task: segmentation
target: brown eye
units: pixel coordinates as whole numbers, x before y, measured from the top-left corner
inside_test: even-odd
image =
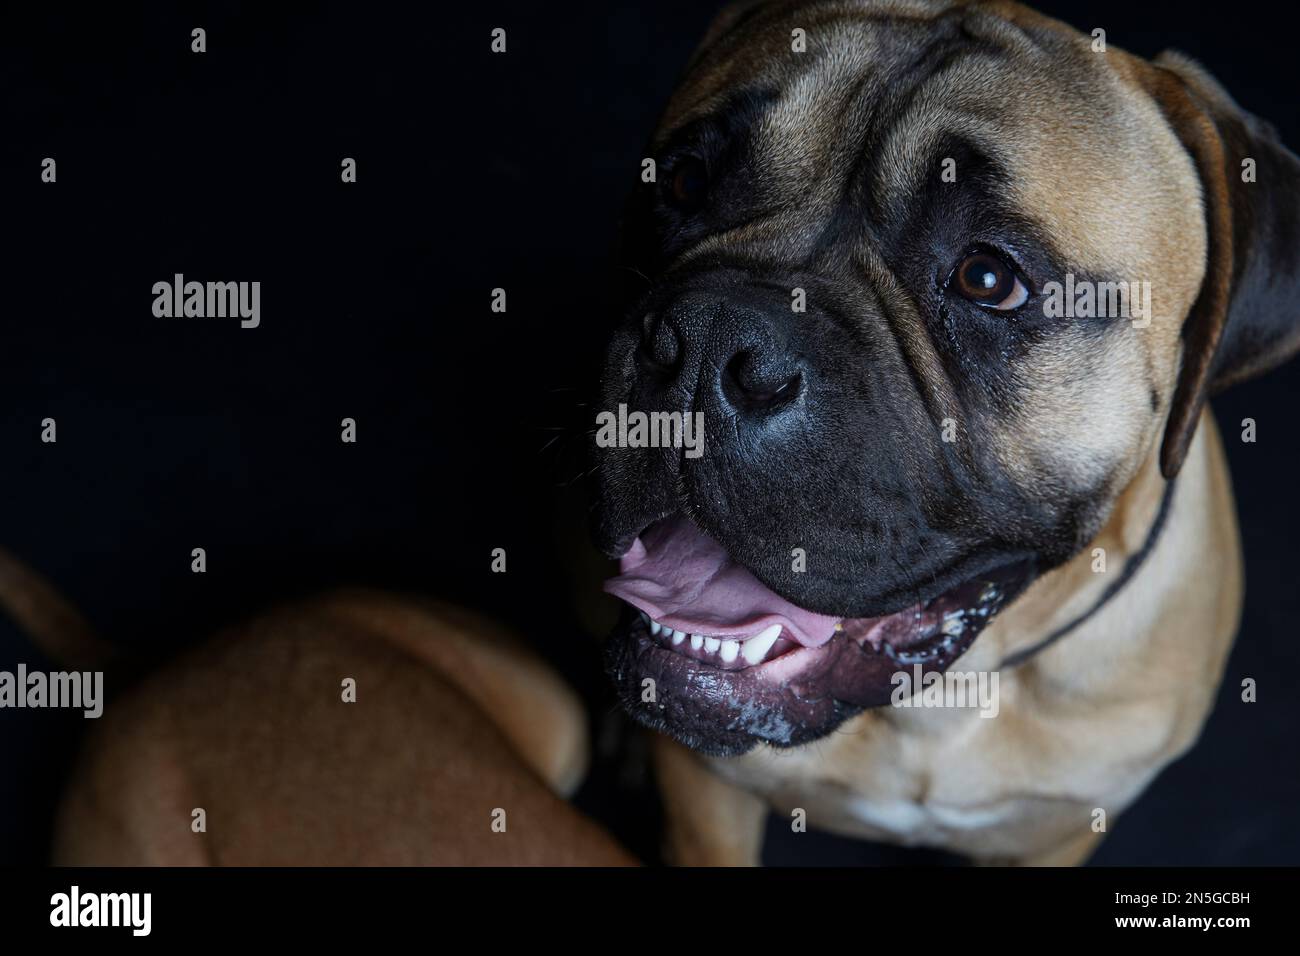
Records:
[[[978,305],[1000,311],[1008,311],[1020,307],[1028,298],[1028,290],[1017,274],[998,257],[986,252],[975,252],[966,256],[958,265],[953,276],[952,284],[963,297]]]
[[[701,206],[707,193],[708,183],[707,170],[703,161],[689,156],[679,161],[673,168],[670,183],[670,195],[673,205],[684,211],[693,211]]]

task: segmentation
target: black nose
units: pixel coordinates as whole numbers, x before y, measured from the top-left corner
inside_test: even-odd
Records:
[[[682,295],[666,307],[647,314],[642,320],[640,354],[643,385],[671,387],[693,399],[690,406],[717,405],[720,411],[744,415],[771,413],[800,397],[809,371],[791,346],[795,331],[788,304],[779,300],[767,302],[761,294],[739,292],[726,295],[694,292]],[[708,395],[696,394],[707,389]]]

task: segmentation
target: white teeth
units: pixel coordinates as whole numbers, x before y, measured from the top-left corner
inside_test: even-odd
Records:
[[[717,637],[700,634],[689,634],[652,620],[644,612],[640,612],[652,635],[662,634],[666,638],[670,638],[673,646],[682,645],[689,636],[689,647],[695,651],[704,651],[711,654],[719,654],[723,663],[731,663],[741,656],[750,666],[762,663],[782,633],[782,625],[775,624],[749,639]]]
[[[644,623],[649,624],[651,619],[649,617],[646,613],[642,611],[643,612],[638,612],[640,616]]]
[[[774,624],[757,635],[743,642],[742,654],[747,663],[754,665],[761,663],[773,646],[780,635],[782,629],[780,624]]]

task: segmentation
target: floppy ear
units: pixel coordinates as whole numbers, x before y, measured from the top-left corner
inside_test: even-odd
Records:
[[[1161,473],[1172,479],[1181,466],[1207,397],[1226,387],[1269,370],[1291,356],[1300,346],[1300,160],[1280,142],[1272,126],[1243,111],[1209,74],[1182,54],[1166,52],[1155,59],[1147,87],[1194,161],[1200,177],[1208,236],[1206,273],[1197,298],[1184,323],[1182,363],[1161,448]]]

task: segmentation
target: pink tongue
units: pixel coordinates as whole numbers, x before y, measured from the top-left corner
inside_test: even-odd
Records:
[[[620,575],[604,583],[605,590],[648,614],[653,620],[685,632],[716,636],[751,636],[779,622],[790,636],[804,646],[817,647],[829,640],[839,619],[803,610],[771,591],[686,518],[679,516],[654,524],[620,560]]]

